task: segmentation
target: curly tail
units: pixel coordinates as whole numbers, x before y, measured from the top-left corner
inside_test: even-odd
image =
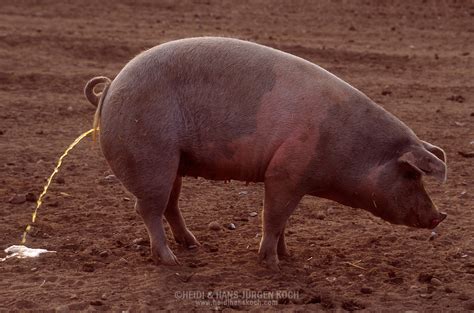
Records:
[[[100,126],[100,120],[102,105],[106,95],[111,82],[109,78],[103,76],[95,77],[88,81],[84,89],[84,93],[89,102],[93,105],[97,107],[97,109],[94,117],[93,126],[94,131],[93,136],[94,141],[96,140],[97,132]],[[105,85],[102,91],[98,94],[94,92],[95,87],[99,84],[103,84]]]

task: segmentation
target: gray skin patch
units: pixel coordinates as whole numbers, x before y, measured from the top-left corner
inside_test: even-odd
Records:
[[[326,118],[320,123],[319,128],[320,139],[316,148],[315,156],[307,170],[311,174],[305,184],[313,189],[309,194],[334,200],[345,205],[362,208],[392,223],[427,227],[432,219],[438,216],[438,212],[424,189],[420,174],[415,180],[405,178],[410,172],[403,168],[398,159],[402,154],[422,145],[420,141],[410,128],[382,108],[360,93],[347,98],[347,100],[331,105],[328,110]],[[368,178],[369,174],[375,170],[379,171],[379,175],[373,185]]]
[[[313,173],[313,184],[316,188],[311,194],[332,199],[347,205],[358,207],[364,206],[367,210],[367,206],[364,199],[358,199],[359,188],[370,169],[400,155],[410,144],[418,142],[416,135],[404,124],[382,108],[374,103],[362,93],[358,92],[345,100],[332,105],[328,109],[326,118],[319,125],[320,139],[316,148],[314,160],[307,170]]]

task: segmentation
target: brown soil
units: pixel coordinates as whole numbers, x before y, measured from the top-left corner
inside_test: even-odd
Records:
[[[178,38],[206,35],[232,36],[272,46],[305,58],[324,67],[358,88],[407,123],[422,138],[443,147],[448,154],[449,178],[445,186],[427,181],[434,202],[450,216],[439,228],[439,236],[431,241],[429,231],[389,225],[365,212],[316,198],[306,197],[290,220],[287,231],[292,257],[283,261],[281,273],[273,273],[256,264],[260,233],[260,216],[250,217],[249,212],[261,212],[263,186],[186,179],[181,199],[181,207],[189,226],[203,245],[199,250],[187,251],[170,242],[182,265],[178,267],[155,266],[149,258],[145,242],[133,243],[136,238],[147,238],[144,226],[134,211],[131,196],[116,182],[104,179],[111,173],[98,149],[87,139],[71,153],[49,193],[26,245],[56,250],[56,254],[35,259],[11,259],[0,264],[0,309],[19,310],[33,309],[88,310],[205,310],[216,308],[189,298],[206,298],[210,290],[216,300],[228,298],[247,290],[259,292],[259,297],[245,296],[249,300],[261,299],[265,290],[279,302],[270,306],[219,304],[217,309],[234,310],[274,309],[279,310],[391,310],[447,311],[474,309],[474,243],[473,178],[474,160],[457,152],[473,152],[474,86],[474,1],[468,1],[318,1],[180,1],[178,5],[171,1],[37,1],[1,0],[0,15],[0,244],[2,249],[19,242],[22,233],[31,216],[33,202],[9,203],[11,196],[29,193],[39,194],[59,155],[74,138],[91,127],[94,108],[83,98],[82,89],[88,78],[99,75],[114,77],[129,59],[145,48]],[[236,230],[210,231],[207,225],[213,221],[236,224]],[[276,292],[281,290],[296,293],[285,296]]]

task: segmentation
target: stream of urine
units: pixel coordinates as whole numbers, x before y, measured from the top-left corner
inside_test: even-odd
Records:
[[[94,132],[95,129],[90,129],[82,134],[74,140],[74,142],[70,144],[64,152],[60,157],[55,168],[52,173],[47,180],[47,182],[43,189],[42,193],[39,196],[36,202],[36,205],[32,217],[31,223],[27,225],[22,237],[21,241],[21,245],[24,245],[26,242],[27,236],[31,229],[31,225],[35,223],[37,217],[38,211],[43,202],[43,199],[47,192],[55,175],[58,173],[64,159],[73,148],[84,138],[90,134]]]

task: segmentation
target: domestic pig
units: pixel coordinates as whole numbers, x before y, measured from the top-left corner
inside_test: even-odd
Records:
[[[177,204],[183,176],[200,177],[212,180],[233,180],[264,183],[263,233],[259,249],[259,259],[273,269],[278,269],[279,257],[288,255],[285,239],[285,223],[305,194],[330,199],[351,207],[364,209],[392,223],[422,228],[435,228],[447,215],[438,211],[423,187],[422,176],[427,175],[444,181],[446,177],[446,156],[442,149],[419,139],[409,127],[352,86],[315,64],[290,54],[258,44],[230,38],[203,37],[178,40],[159,45],[141,53],[130,61],[111,82],[107,77],[95,77],[85,87],[86,98],[97,107],[94,127],[99,128],[101,149],[113,172],[136,199],[136,210],[143,219],[150,238],[152,259],[170,265],[178,264],[178,260],[168,246],[163,223],[166,217],[176,241],[187,247],[197,247],[199,243],[186,225]],[[93,88],[100,83],[107,85],[102,93],[96,93]]]

